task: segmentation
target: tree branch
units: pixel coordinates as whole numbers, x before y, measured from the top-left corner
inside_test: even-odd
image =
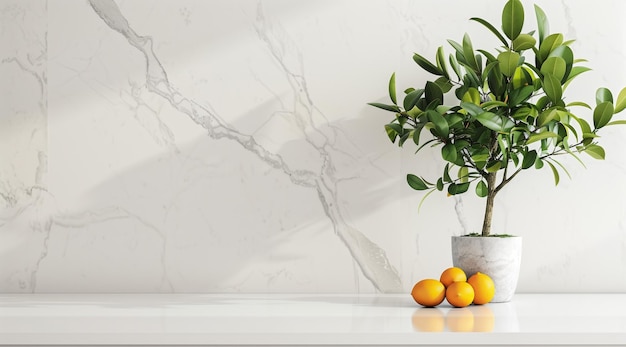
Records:
[[[520,167],[509,177],[508,178],[504,177],[500,184],[495,188],[495,193],[499,192],[502,188],[512,180],[518,173],[522,171],[522,168]]]

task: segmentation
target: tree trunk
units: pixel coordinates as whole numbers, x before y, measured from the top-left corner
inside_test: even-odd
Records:
[[[487,180],[487,185],[488,193],[486,202],[484,219],[483,223],[482,232],[482,236],[489,236],[491,230],[491,226],[495,196],[497,192],[496,191],[496,172],[492,173],[489,173],[486,178]]]

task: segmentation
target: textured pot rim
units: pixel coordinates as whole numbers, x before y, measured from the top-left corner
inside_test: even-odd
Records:
[[[471,235],[454,235],[450,237],[455,238],[466,238],[468,239],[473,238],[480,239],[478,238],[485,239],[499,239],[516,238],[520,238],[523,236],[516,235],[512,235],[500,236],[497,234],[496,234],[489,236],[475,235],[469,236]]]

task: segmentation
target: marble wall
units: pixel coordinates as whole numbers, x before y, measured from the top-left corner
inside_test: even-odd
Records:
[[[333,0],[307,1],[279,0],[77,0],[73,1],[0,0],[0,292],[407,292],[418,278],[435,277],[451,263],[449,237],[479,229],[484,201],[474,196],[431,195],[418,214],[417,206],[423,195],[408,188],[404,176],[409,172],[435,176],[442,166],[436,150],[419,154],[429,160],[417,162],[412,147],[400,149],[390,144],[383,129],[390,116],[365,104],[385,100],[387,79],[395,70],[400,89],[420,84],[426,76],[411,60],[414,51],[430,57],[449,38],[460,40],[465,31],[471,34],[477,46],[494,46],[491,34],[468,17],[479,16],[499,23],[501,6],[493,1],[413,0]],[[526,173],[498,196],[493,230],[524,236],[524,254],[519,292],[626,292],[626,176],[625,128],[613,127],[602,133],[608,159],[602,163],[586,157],[587,168],[566,159],[570,172],[555,189],[550,170]],[[622,19],[626,3],[616,0],[580,2],[537,0],[551,19],[551,28],[577,40],[571,47],[594,68],[570,87],[571,98],[593,102],[596,87],[605,85],[617,93],[626,83],[626,31]],[[535,24],[530,1],[525,1],[529,23]]]

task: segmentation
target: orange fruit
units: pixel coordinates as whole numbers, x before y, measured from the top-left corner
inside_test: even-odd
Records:
[[[451,267],[445,270],[444,270],[440,277],[440,281],[443,283],[446,288],[454,282],[464,282],[468,280],[465,273],[461,268],[455,267]]]
[[[419,304],[428,307],[433,307],[439,305],[444,299],[446,290],[444,285],[440,281],[433,279],[423,279],[415,284],[411,292],[413,299]]]
[[[479,305],[489,303],[493,298],[495,294],[495,285],[492,279],[487,275],[483,273],[477,272],[469,278],[468,283],[473,287],[475,295],[474,298],[474,304]]]
[[[446,290],[446,300],[452,305],[456,307],[465,307],[469,305],[473,302],[474,298],[474,290],[472,286],[467,282],[453,282]]]

